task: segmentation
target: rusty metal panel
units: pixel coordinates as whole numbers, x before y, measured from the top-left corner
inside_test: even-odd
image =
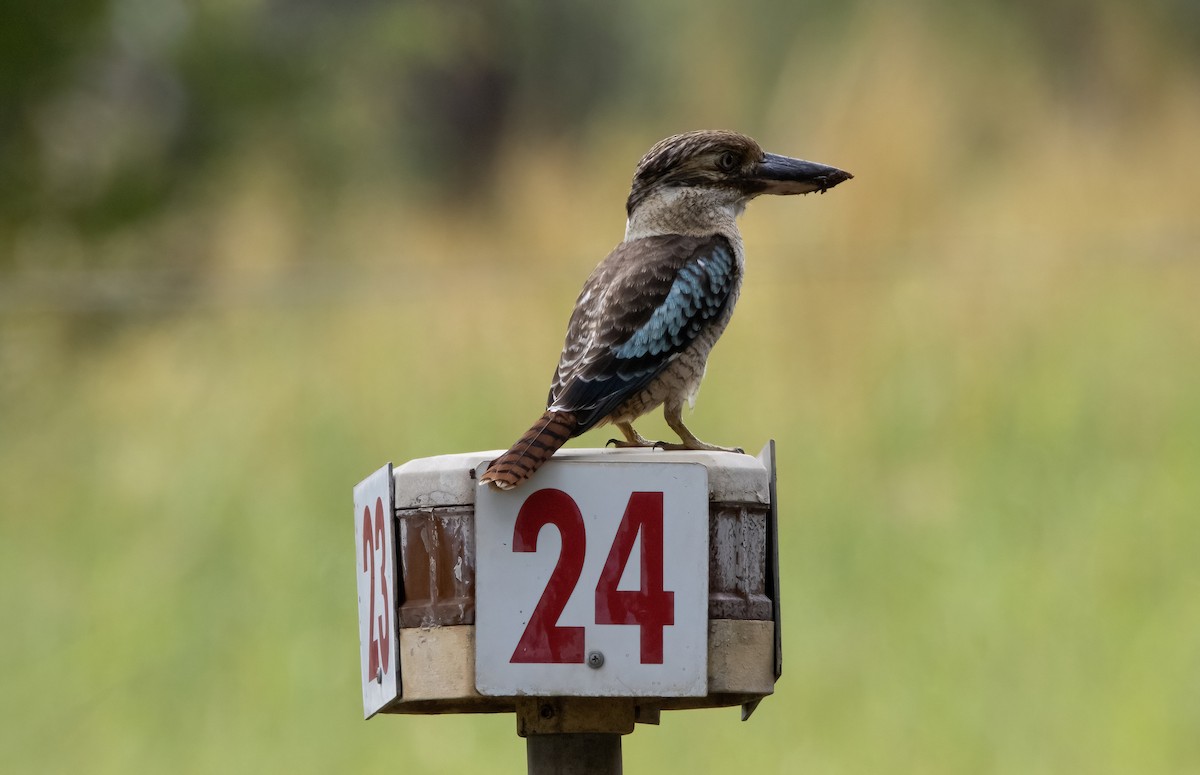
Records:
[[[426,627],[471,624],[475,621],[474,506],[455,506],[435,509],[404,509],[397,512],[399,549],[404,597],[399,610],[400,627]]]
[[[766,591],[767,527],[767,508],[758,505],[713,503],[710,507],[709,616],[714,619],[767,620],[772,619],[772,603]]]

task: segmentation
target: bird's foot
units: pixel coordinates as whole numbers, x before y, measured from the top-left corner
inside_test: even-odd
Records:
[[[606,446],[613,446],[617,448],[653,448],[656,444],[656,442],[651,441],[642,436],[637,430],[633,428],[631,423],[618,421],[615,424],[625,437],[625,440],[611,439],[608,441]]]
[[[634,448],[655,448],[659,442],[654,442],[644,439],[637,441],[610,439],[605,445],[623,449]]]
[[[674,443],[662,441],[655,442],[653,446],[658,449],[669,451],[704,451],[725,452],[741,454],[745,454],[744,449],[739,447],[727,447],[710,444],[697,440],[691,443]]]

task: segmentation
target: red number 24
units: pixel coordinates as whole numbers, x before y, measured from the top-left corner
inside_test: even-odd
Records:
[[[640,663],[663,664],[663,627],[674,624],[674,592],[664,590],[663,492],[632,492],[595,590],[595,623],[640,626]],[[558,621],[581,576],[586,552],[586,532],[582,515],[572,497],[559,489],[542,489],[532,494],[521,506],[514,528],[513,552],[536,552],[538,534],[545,525],[554,525],[560,533],[562,547],[558,561],[509,662],[516,663],[582,663],[584,659],[584,628],[558,626]],[[639,590],[631,591],[617,589],[639,533],[641,534]]]

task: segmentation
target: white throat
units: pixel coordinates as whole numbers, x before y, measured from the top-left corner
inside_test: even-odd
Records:
[[[736,219],[744,210],[748,201],[747,197],[717,190],[679,187],[667,187],[654,192],[641,202],[626,221],[625,241],[665,234],[704,235],[716,233],[737,235]]]

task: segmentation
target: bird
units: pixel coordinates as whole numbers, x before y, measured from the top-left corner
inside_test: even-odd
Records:
[[[850,173],[828,165],[765,152],[754,139],[734,131],[702,130],[669,136],[655,144],[637,164],[627,200],[625,237],[587,278],[571,314],[560,359],[551,382],[545,412],[509,450],[491,462],[478,481],[509,491],[534,474],[568,439],[610,422],[624,437],[608,443],[620,447],[742,452],[741,448],[720,446],[699,440],[682,422],[683,403],[693,407],[711,349],[728,324],[740,294],[745,266],[744,245],[736,222],[750,200],[762,194],[788,195],[824,192],[853,177]],[[679,442],[650,441],[634,429],[632,422],[660,406]]]

